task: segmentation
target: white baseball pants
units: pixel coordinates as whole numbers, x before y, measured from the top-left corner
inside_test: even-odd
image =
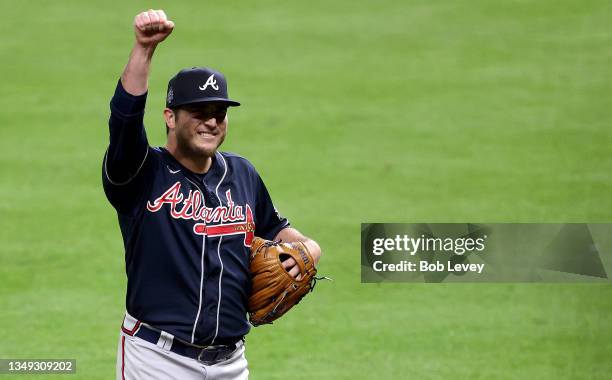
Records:
[[[119,339],[119,345],[117,354],[116,375],[116,380],[168,380],[172,379],[189,380],[237,380],[248,379],[249,371],[248,371],[244,345],[240,344],[236,350],[227,360],[211,365],[206,365],[194,359],[171,352],[167,346],[163,344],[156,345],[134,336],[128,335],[121,331]]]

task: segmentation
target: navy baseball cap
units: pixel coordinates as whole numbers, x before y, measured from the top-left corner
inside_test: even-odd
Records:
[[[181,70],[169,81],[168,85],[166,103],[166,108],[172,108],[188,104],[211,102],[221,102],[225,103],[229,106],[240,106],[239,102],[228,99],[227,83],[224,75],[217,71],[209,68],[201,67],[193,67]]]

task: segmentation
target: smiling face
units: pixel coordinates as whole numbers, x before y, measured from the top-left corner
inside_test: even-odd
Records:
[[[168,139],[174,138],[176,143],[176,147],[182,156],[189,157],[195,159],[213,157],[217,149],[223,142],[226,135],[228,122],[227,115],[227,105],[220,102],[210,102],[183,106],[175,112],[167,108],[164,113],[169,131]]]

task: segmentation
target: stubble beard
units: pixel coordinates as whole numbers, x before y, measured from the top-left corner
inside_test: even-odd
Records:
[[[184,136],[181,134],[176,134],[177,147],[180,152],[182,156],[190,158],[194,160],[202,160],[214,157],[215,153],[223,143],[226,137],[222,135],[218,144],[215,148],[209,147],[204,148],[193,143],[191,141],[188,137]]]

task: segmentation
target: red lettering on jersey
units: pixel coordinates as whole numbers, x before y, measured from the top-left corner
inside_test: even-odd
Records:
[[[156,212],[166,203],[170,204],[172,211],[177,204],[183,200],[183,196],[180,192],[181,182],[177,182],[172,186],[152,203],[147,201],[147,209],[152,212]]]
[[[247,203],[246,208],[246,221],[241,223],[230,223],[214,225],[207,225],[204,223],[198,223],[193,226],[194,233],[201,235],[216,236],[231,235],[244,234],[244,247],[250,247],[255,235],[255,224],[250,206]]]
[[[194,225],[193,229],[194,233],[203,235],[216,236],[226,235],[245,234],[244,242],[245,246],[250,246],[254,236],[255,226],[252,212],[250,206],[246,204],[246,219],[244,212],[244,206],[236,205],[231,196],[231,190],[226,191],[227,206],[220,205],[214,208],[215,209],[206,207],[200,191],[196,191],[190,190],[186,198],[180,191],[181,187],[181,183],[177,182],[152,202],[147,202],[147,210],[151,212],[158,212],[166,203],[169,207],[169,212],[171,217],[175,219],[193,220],[199,222]],[[211,223],[220,223],[215,225],[207,225]]]

